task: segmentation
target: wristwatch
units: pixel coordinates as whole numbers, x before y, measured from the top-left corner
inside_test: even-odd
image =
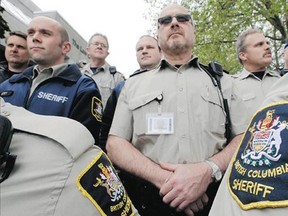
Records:
[[[217,182],[220,181],[222,177],[222,173],[220,169],[217,164],[216,165],[213,161],[209,160],[205,160],[205,161],[212,169],[212,177],[216,183]]]

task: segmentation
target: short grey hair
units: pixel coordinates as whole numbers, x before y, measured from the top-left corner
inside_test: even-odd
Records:
[[[262,33],[259,29],[255,28],[250,28],[246,30],[241,33],[238,37],[236,43],[236,54],[238,59],[241,64],[243,64],[241,59],[239,57],[240,52],[245,52],[246,50],[246,45],[245,41],[247,37],[248,36],[252,34],[258,33]]]
[[[90,38],[88,42],[88,44],[91,44],[94,37],[98,36],[102,37],[106,40],[107,46],[107,48],[109,48],[109,44],[107,36],[101,33],[94,33]]]

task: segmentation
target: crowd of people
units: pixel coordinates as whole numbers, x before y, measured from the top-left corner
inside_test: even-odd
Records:
[[[134,47],[139,68],[126,79],[124,75],[106,61],[109,51],[108,37],[101,33],[94,33],[88,41],[87,50],[89,62],[84,65],[66,63],[65,58],[71,49],[68,32],[57,20],[43,16],[35,16],[28,25],[27,32],[10,32],[6,39],[5,62],[0,62],[0,127],[1,215],[91,215],[194,216],[271,215],[284,216],[288,206],[286,191],[288,157],[285,144],[288,136],[287,87],[286,83],[288,67],[288,41],[284,46],[283,53],[284,67],[280,72],[268,69],[272,61],[271,44],[260,30],[251,28],[241,33],[237,39],[235,52],[243,69],[234,75],[225,73],[219,64],[203,65],[193,51],[196,41],[196,28],[191,12],[183,6],[174,3],[166,6],[161,10],[157,24],[157,38],[149,35],[141,36]]]

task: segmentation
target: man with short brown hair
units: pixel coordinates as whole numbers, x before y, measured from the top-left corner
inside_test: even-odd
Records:
[[[59,116],[71,118],[83,124],[90,132],[93,136],[96,144],[98,144],[99,134],[102,116],[102,108],[101,97],[97,86],[93,79],[87,76],[83,75],[76,64],[66,64],[65,59],[71,49],[71,45],[68,34],[64,27],[57,21],[51,18],[43,16],[36,16],[31,21],[28,26],[27,44],[30,55],[37,64],[33,67],[28,68],[20,74],[14,76],[0,84],[0,89],[1,95],[5,101],[17,106],[21,106],[30,111],[38,114]]]
[[[268,68],[272,61],[272,57],[271,46],[269,41],[260,30],[251,28],[253,29],[248,29],[242,32],[239,36],[236,43],[236,53],[239,60],[243,67],[242,71],[232,76],[235,80],[238,85],[239,90],[247,108],[247,112],[249,119],[256,112],[265,98],[271,87],[280,77],[280,73],[277,71],[273,71]]]
[[[6,42],[5,51],[5,55],[6,61],[4,61],[0,62],[0,83],[11,77],[12,75],[20,73],[26,69],[28,67],[29,63],[30,56],[28,52],[27,45],[27,34],[24,33],[20,31],[12,31],[14,32],[10,32],[5,41]]]

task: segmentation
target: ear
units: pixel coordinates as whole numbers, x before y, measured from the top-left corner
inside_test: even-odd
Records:
[[[65,41],[64,43],[63,41],[62,50],[63,54],[65,54],[66,55],[69,51],[70,53],[71,47],[71,43],[69,41]]]
[[[247,60],[246,54],[244,52],[240,52],[239,55],[239,60],[240,58],[242,62]]]
[[[160,48],[159,37],[158,33],[157,32],[156,38],[158,47]]]

